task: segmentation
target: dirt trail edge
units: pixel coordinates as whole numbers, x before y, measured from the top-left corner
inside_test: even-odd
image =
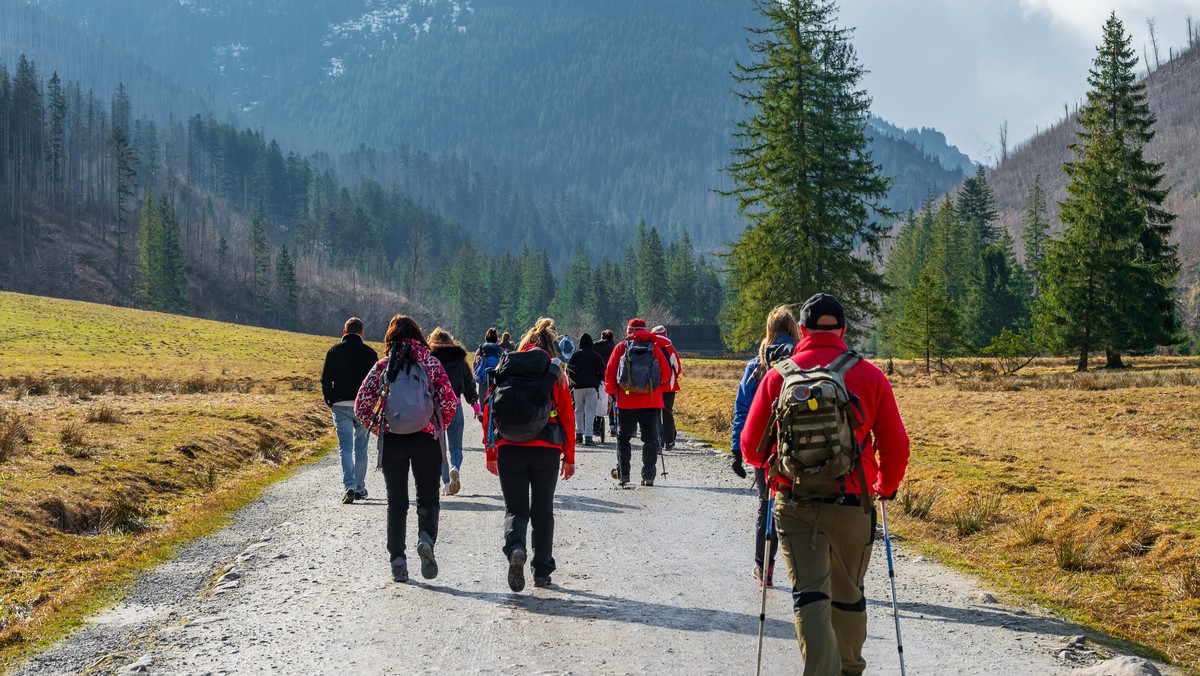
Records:
[[[373,470],[368,477],[369,500],[348,506],[340,505],[340,468],[335,454],[303,470],[236,514],[232,526],[193,545],[140,580],[125,601],[92,619],[88,626],[19,668],[19,673],[285,674],[470,672],[475,673],[753,673],[760,599],[752,574],[752,527],[756,502],[751,488],[729,472],[725,460],[701,445],[684,441],[666,459],[668,473],[652,488],[618,489],[609,476],[615,444],[579,449],[577,477],[558,486],[554,587],[510,593],[500,547],[503,507],[497,479],[485,471],[478,425],[469,424],[462,493],[443,499],[437,580],[424,581],[413,565],[414,582],[392,583],[384,547],[385,502],[382,475]],[[1040,610],[997,603],[973,580],[908,552],[900,542],[894,549],[908,674],[1068,674],[1108,656],[1108,649],[1081,638],[1089,633]],[[869,628],[866,652],[869,674],[899,674],[884,547],[878,542],[867,585]],[[801,671],[788,588],[769,589],[763,673],[789,674]]]

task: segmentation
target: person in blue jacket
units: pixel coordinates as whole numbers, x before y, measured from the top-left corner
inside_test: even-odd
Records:
[[[732,471],[744,479],[747,475],[743,462],[740,441],[742,430],[759,384],[769,368],[777,361],[791,357],[801,337],[799,326],[787,305],[780,305],[769,313],[766,323],[766,334],[760,345],[758,354],[749,360],[738,388],[734,405],[731,450],[733,456]],[[769,493],[764,469],[755,469],[755,486],[758,490],[759,506],[756,527],[754,577],[761,583],[772,586],[774,563],[778,547],[777,535],[772,528],[769,560],[764,561],[765,527],[769,502]]]

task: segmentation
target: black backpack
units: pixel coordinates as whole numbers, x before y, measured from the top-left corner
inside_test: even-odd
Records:
[[[559,360],[550,358],[544,350],[536,349],[522,352],[509,352],[502,355],[492,375],[490,419],[496,433],[505,440],[517,443],[525,443],[538,439],[561,445],[566,441],[561,424],[549,424],[557,415],[554,405],[553,390],[559,375]]]
[[[626,349],[622,359],[618,366],[616,378],[618,386],[627,393],[652,393],[660,387],[661,372],[657,360],[657,350],[652,342],[637,342],[629,339],[626,343]]]

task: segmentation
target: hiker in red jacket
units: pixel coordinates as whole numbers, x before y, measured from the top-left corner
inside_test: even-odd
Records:
[[[832,676],[863,673],[867,665],[861,654],[867,631],[866,602],[863,586],[875,531],[875,513],[870,500],[871,493],[884,500],[893,499],[907,468],[910,444],[889,381],[876,366],[851,354],[843,340],[846,330],[845,313],[839,301],[829,294],[816,294],[803,305],[800,315],[802,338],[791,359],[801,369],[826,368],[845,357],[851,365],[842,376],[846,387],[862,404],[855,435],[861,447],[862,484],[858,470],[844,475],[841,494],[825,498],[798,495],[791,482],[777,471],[775,430],[769,428],[784,379],[777,366],[765,372],[751,405],[741,437],[741,454],[751,466],[766,468],[772,478],[773,513],[780,545],[792,584],[797,636],[804,661],[804,676]]]
[[[622,487],[629,483],[633,434],[639,429],[642,442],[642,486],[654,486],[659,448],[659,422],[663,401],[663,388],[669,385],[672,375],[672,371],[661,349],[665,341],[647,331],[645,320],[634,318],[629,322],[625,341],[616,345],[608,362],[605,377],[605,391],[615,398],[618,420],[618,466],[610,472]]]
[[[553,319],[541,318],[521,339],[516,351],[503,356],[494,373],[494,383],[484,409],[484,427],[489,437],[485,444],[487,470],[499,476],[505,507],[503,552],[508,562],[508,581],[512,591],[521,591],[525,587],[524,568],[527,559],[526,540],[527,528],[532,525],[532,570],[535,587],[549,587],[556,564],[552,555],[554,528],[553,505],[557,479],[569,480],[574,474],[575,462],[574,408],[565,368],[556,357],[556,338]],[[527,402],[548,402],[548,418],[541,417],[535,425],[525,419],[507,430],[504,417],[509,407],[505,399],[514,395]],[[519,425],[528,433],[517,440],[509,438]]]

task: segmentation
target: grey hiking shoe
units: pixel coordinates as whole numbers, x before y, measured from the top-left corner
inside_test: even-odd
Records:
[[[438,573],[438,566],[434,557],[433,544],[428,540],[422,537],[416,548],[421,561],[421,573],[423,578],[428,579],[433,579],[437,577]]]
[[[652,479],[645,479],[641,481],[641,485],[645,487],[653,487],[654,485],[654,480]]]
[[[618,481],[619,485],[623,487],[629,483],[629,477],[626,475],[619,475],[619,468],[613,468],[610,473],[613,479]]]
[[[405,559],[400,558],[392,561],[391,564],[392,577],[395,582],[408,582],[408,574],[407,563]]]
[[[524,568],[527,558],[527,554],[525,550],[521,548],[515,548],[509,556],[508,582],[511,590],[515,592],[521,591],[525,585]]]
[[[552,582],[550,576],[542,576],[534,575],[533,579],[534,581],[534,586],[538,588],[543,588],[551,586]]]
[[[354,489],[346,489],[343,496],[342,500],[342,504],[352,504],[358,495]]]

